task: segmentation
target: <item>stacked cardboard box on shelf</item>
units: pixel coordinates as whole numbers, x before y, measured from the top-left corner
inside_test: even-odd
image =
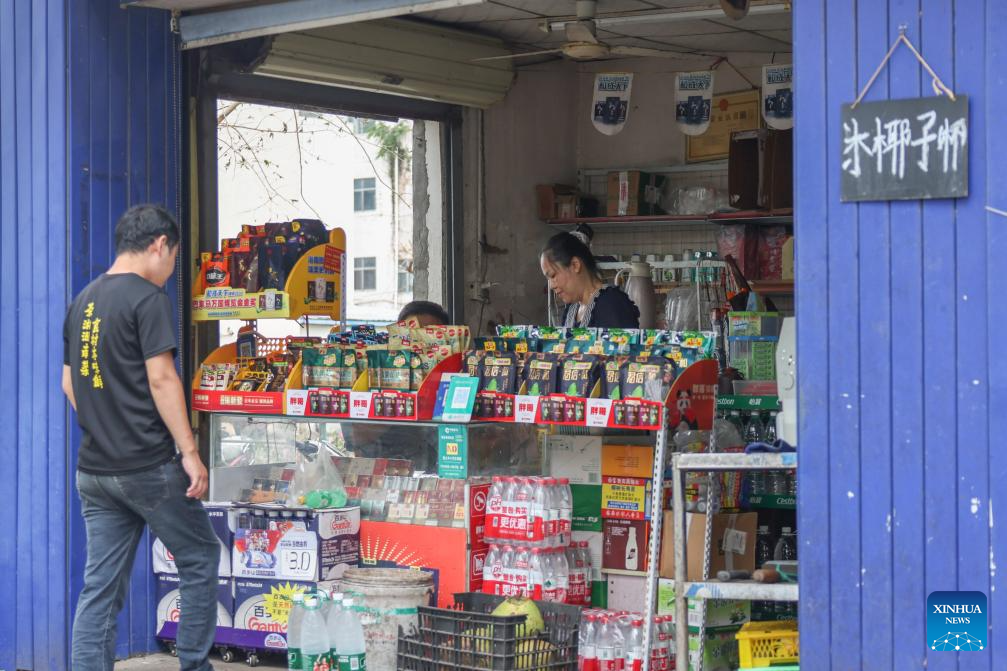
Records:
[[[648,549],[650,530],[653,461],[654,447],[649,445],[604,445],[602,449],[602,478],[603,566],[606,570],[644,572],[648,567]]]

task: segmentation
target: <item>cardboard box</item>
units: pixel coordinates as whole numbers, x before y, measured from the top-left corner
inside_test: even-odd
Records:
[[[700,660],[702,656],[702,668],[707,671],[719,671],[735,669],[739,667],[739,652],[738,643],[734,636],[741,627],[726,629],[708,629],[705,634],[705,638],[701,644],[698,632],[690,633],[688,646],[689,652],[689,671],[700,668]]]
[[[177,625],[181,611],[181,600],[179,592],[179,576],[171,574],[157,574],[156,595],[157,604],[156,617],[156,636],[160,638],[175,639],[177,632]],[[225,627],[229,628],[233,626],[234,596],[232,579],[221,577],[218,581],[218,588],[217,627]]]
[[[547,455],[549,462],[549,474],[553,477],[567,477],[571,484],[601,484],[601,463],[602,441],[601,437],[589,436],[552,435],[547,438]]]
[[[562,184],[548,184],[546,185],[536,185],[536,190],[538,209],[538,217],[542,220],[548,220],[558,218],[571,218],[576,216],[577,191],[576,187]]]
[[[315,583],[309,582],[263,580],[259,579],[237,578],[234,582],[234,612],[233,625],[235,629],[285,634],[287,630],[287,623],[292,605],[292,597],[295,593],[315,590]]]
[[[589,485],[571,484],[571,490],[573,502],[572,517],[572,530],[584,532],[602,532],[601,514],[602,494],[602,485]]]
[[[610,476],[628,478],[651,478],[653,474],[654,450],[653,445],[613,445],[605,444],[602,448],[602,464],[601,471],[603,476]]]
[[[220,542],[220,558],[218,568],[218,577],[223,578],[232,576],[231,550],[237,523],[237,513],[229,503],[204,503],[211,525]],[[166,548],[161,540],[155,537],[152,545],[153,572],[157,574],[178,574],[173,555]]]
[[[735,630],[751,619],[751,601],[735,600],[691,599],[687,601],[687,618],[690,631],[697,630],[701,626],[704,610],[706,617],[706,627],[710,629],[728,628]],[[675,601],[676,595],[673,579],[660,578],[658,589],[658,614],[675,615]]]
[[[294,520],[273,529],[252,529],[240,528],[236,529],[232,557],[232,573],[236,577],[276,580],[313,581],[339,579],[347,567],[358,566],[360,558],[360,509],[356,507],[311,511],[303,521]]]
[[[754,513],[722,513],[714,515],[713,522],[710,563],[710,576],[715,576],[719,570],[742,570],[753,571],[755,567],[755,547],[758,515]],[[702,580],[706,514],[690,513],[686,515],[687,531],[687,580],[692,581]],[[673,513],[665,510],[662,530],[660,577],[674,579],[674,540]]]
[[[614,171],[608,173],[607,198],[607,216],[640,216],[664,214],[664,210],[660,206],[660,200],[667,180],[666,176],[640,171]]]
[[[648,546],[650,526],[648,522],[640,520],[610,519],[604,519],[603,524],[602,568],[606,570],[630,571],[645,572],[648,567]]]
[[[793,207],[792,131],[779,131],[768,129],[736,131],[731,136],[728,161],[728,185],[730,206],[743,210],[758,209],[780,209]]]
[[[602,475],[602,518],[609,519],[618,519],[639,520],[650,519],[651,507],[652,480],[648,478],[633,478]]]

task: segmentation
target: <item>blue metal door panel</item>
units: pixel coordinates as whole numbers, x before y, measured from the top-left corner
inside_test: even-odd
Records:
[[[167,13],[155,10],[121,9],[118,3],[90,0],[69,5],[69,21],[72,27],[69,44],[70,152],[69,167],[71,252],[74,273],[72,290],[74,294],[109,266],[114,256],[114,225],[117,218],[130,205],[147,202],[161,203],[178,215],[178,130],[179,126],[178,57]],[[117,656],[122,657],[155,649],[155,603],[149,538],[145,533],[137,552],[129,594],[118,620]],[[72,609],[81,588],[84,554],[84,531],[75,492],[71,492],[70,536],[71,540],[69,602]],[[173,280],[167,288],[170,296],[177,293],[177,283]],[[79,445],[74,432],[73,459]]]
[[[1007,3],[995,1],[907,0],[816,0],[794,3],[795,61],[800,95],[796,131],[796,250],[799,376],[800,508],[802,579],[801,626],[802,666],[815,669],[1007,669],[1007,656],[997,650],[1007,632],[1003,582],[996,572],[996,557],[1007,551],[1007,543],[994,525],[995,501],[1007,476],[1007,460],[997,443],[1007,430],[1007,366],[996,349],[1007,321],[1007,309],[997,295],[998,273],[1007,257],[1007,219],[986,210],[987,204],[1007,210],[1007,176],[1001,164],[1007,142],[991,130],[1007,98],[1007,52],[998,33],[1007,18]],[[840,105],[855,100],[902,27],[948,86],[970,99],[970,196],[956,201],[845,204],[840,202]],[[928,653],[925,629],[926,594],[939,590],[977,590],[988,594],[992,646],[980,653]],[[932,96],[930,79],[907,49],[898,49],[865,100]]]

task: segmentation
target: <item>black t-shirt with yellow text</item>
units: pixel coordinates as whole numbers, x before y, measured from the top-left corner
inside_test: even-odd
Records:
[[[174,443],[156,408],[149,385],[145,361],[164,352],[175,352],[177,348],[170,302],[164,290],[136,274],[102,274],[88,285],[70,304],[64,325],[64,364],[69,366],[79,422],[83,434],[77,466],[83,472],[101,475],[137,472],[163,465],[175,455]]]

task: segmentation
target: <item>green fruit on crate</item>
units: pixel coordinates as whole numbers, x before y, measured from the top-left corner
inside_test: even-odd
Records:
[[[544,630],[545,624],[540,610],[533,600],[523,597],[509,597],[494,609],[491,614],[495,616],[505,616],[522,615],[526,616],[525,626],[519,630],[521,636],[530,636]]]

